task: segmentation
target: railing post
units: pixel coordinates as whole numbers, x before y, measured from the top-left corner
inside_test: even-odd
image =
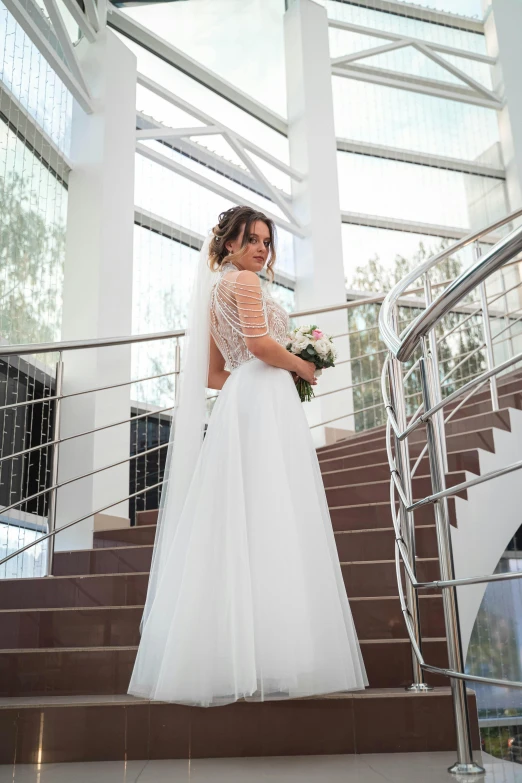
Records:
[[[479,774],[484,772],[483,768],[473,761],[470,726],[465,682],[457,678],[450,678],[456,728],[457,750],[457,762],[448,770],[455,774]],[[464,673],[463,659],[458,610],[456,587],[444,587],[442,591],[449,664],[449,668],[460,673]],[[454,580],[455,576],[447,499],[434,502],[434,509],[441,580]],[[426,422],[427,441],[433,494],[442,491],[445,487],[442,455],[438,429],[430,417]],[[422,355],[420,363],[420,370],[424,408],[427,412],[433,405],[433,368],[426,339],[421,337]]]
[[[486,288],[485,282],[481,282],[479,286],[484,327],[484,336],[486,347],[487,365],[487,369],[491,370],[495,365],[492,339]],[[493,411],[498,411],[499,407],[497,379],[494,375],[490,380],[490,388],[492,408]],[[477,260],[482,254],[479,241],[474,241],[474,251]]]
[[[59,458],[59,443],[55,443],[53,447],[50,478],[52,489],[49,494],[48,509],[48,533],[54,532],[56,528],[57,494],[58,490],[56,486],[58,482]],[[61,351],[56,366],[56,371],[55,394],[56,397],[52,436],[52,441],[58,441],[60,437],[61,407],[62,402],[61,398],[63,390],[63,377],[64,365]],[[55,534],[48,539],[47,560],[47,576],[53,576],[53,567],[55,543]]]
[[[404,388],[402,370],[402,365],[395,357],[390,356],[390,383],[391,401],[398,426],[400,431],[404,431],[407,427]],[[397,468],[408,503],[412,503],[412,492],[409,449],[407,439],[399,440],[395,436],[395,460]],[[415,536],[413,512],[408,512],[401,501],[399,507],[400,526],[408,552],[411,569],[416,574]],[[406,575],[406,593],[408,608],[410,614],[416,642],[419,648],[422,649],[419,616],[418,594]],[[412,647],[412,684],[406,688],[411,691],[429,691],[433,688],[425,683],[423,671]],[[395,330],[398,331],[398,308],[395,306],[392,316]]]
[[[428,334],[430,352],[433,371],[433,390],[434,394],[433,401],[434,405],[442,400],[442,393],[440,379],[440,370],[437,341],[435,331],[435,329],[431,329]],[[444,474],[448,473],[448,466],[447,449],[444,416],[444,411],[441,409],[435,416],[440,438],[441,449],[443,464]],[[428,271],[424,277],[424,286],[426,305],[427,307],[433,302],[431,282]]]

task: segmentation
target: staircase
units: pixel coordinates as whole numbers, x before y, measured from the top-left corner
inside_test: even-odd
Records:
[[[455,749],[455,732],[449,682],[438,675],[426,675],[434,690],[427,694],[409,693],[403,688],[411,682],[411,653],[397,594],[384,427],[376,428],[318,450],[339,556],[370,683],[367,691],[262,703],[239,702],[215,709],[136,700],[126,693],[139,639],[138,628],[145,597],[155,531],[156,511],[139,512],[136,527],[94,533],[94,549],[56,553],[54,578],[0,580],[0,763],[44,763],[101,760],[430,751]],[[479,470],[479,449],[494,451],[494,429],[510,430],[510,408],[522,408],[522,375],[513,372],[499,384],[500,411],[492,412],[488,390],[476,394],[447,425],[449,485],[455,485]],[[426,660],[441,667],[447,665],[441,594],[437,591],[421,592],[420,611]],[[419,579],[439,578],[433,508],[427,504],[416,512],[418,569]],[[414,500],[429,494],[428,461],[424,457],[413,480]],[[425,443],[422,427],[410,437],[412,465]],[[474,693],[469,693],[474,748],[480,745]],[[448,502],[453,525],[457,523],[454,499]]]

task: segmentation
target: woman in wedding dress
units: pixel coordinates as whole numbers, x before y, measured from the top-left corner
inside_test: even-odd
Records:
[[[236,207],[224,212],[202,248],[190,309],[179,396],[168,451],[148,592],[141,628],[141,639],[128,692],[139,697],[206,707],[228,704],[239,699],[254,701],[291,698],[362,689],[368,682],[346,593],[316,452],[294,381],[297,375],[315,384],[314,366],[286,350],[288,315],[261,285],[259,274],[265,267],[269,277],[273,277],[275,227],[270,219],[248,207]],[[206,388],[220,390],[204,436]]]

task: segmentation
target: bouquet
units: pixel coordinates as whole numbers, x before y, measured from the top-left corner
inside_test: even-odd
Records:
[[[324,333],[314,325],[295,328],[288,336],[290,340],[286,346],[288,350],[303,359],[314,363],[316,368],[315,377],[319,376],[324,368],[335,366],[334,361],[338,357],[330,336]],[[311,384],[298,376],[296,385],[301,401],[309,401],[315,396]]]

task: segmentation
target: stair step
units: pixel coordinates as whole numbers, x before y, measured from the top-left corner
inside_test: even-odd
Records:
[[[401,688],[390,690],[377,689],[315,697],[256,703],[241,701],[218,710],[139,700],[127,695],[66,698],[47,695],[33,699],[0,700],[0,764],[44,764],[85,761],[173,759],[263,756],[438,751],[455,750],[455,728],[450,688],[442,687],[425,694],[407,692]],[[468,691],[473,749],[480,749],[475,693]]]
[[[136,525],[131,527],[114,529],[94,532],[94,537],[93,544],[95,548],[111,548],[124,545],[148,545],[154,543],[156,528],[156,519],[153,524],[140,526]]]
[[[111,574],[141,572],[149,571],[151,565],[153,545],[143,545],[141,546],[122,546],[111,548],[99,548],[55,553],[53,573],[54,576],[71,576],[89,574]]]
[[[133,606],[144,605],[149,575],[148,573],[119,574],[74,576],[0,580],[0,609],[66,608],[79,607],[114,606]]]
[[[447,442],[448,451],[452,452],[477,448],[482,448],[488,451],[494,451],[493,428],[481,428],[473,431],[448,435]],[[375,456],[375,452],[385,452],[385,440],[382,436],[373,440],[358,444],[354,443],[349,446],[338,446],[335,450],[319,457],[320,464],[326,459],[361,455],[369,451]],[[424,446],[424,442],[410,440],[410,456],[417,456]]]
[[[381,474],[386,470],[385,477],[390,475],[386,451],[384,448],[374,452],[368,452],[357,455],[352,455],[320,461],[321,472],[323,476],[338,470],[348,470],[353,471],[355,475],[359,474],[363,481],[370,470],[378,467]],[[448,466],[450,471],[466,470],[476,474],[480,473],[479,456],[479,451],[476,447],[448,453]],[[416,471],[416,475],[429,475],[429,460],[427,455],[422,458]],[[417,458],[412,456],[410,460],[412,468]]]
[[[346,504],[350,505],[359,503],[385,501],[390,499],[390,477],[384,480],[351,485],[342,485],[342,481],[337,484],[325,487],[328,504],[330,508]],[[412,480],[412,494],[415,499],[420,499],[432,494],[432,484],[430,476],[415,476]],[[465,472],[455,472],[446,475],[447,488],[454,486],[466,481]],[[466,499],[467,493],[464,489],[457,496]],[[335,475],[333,481],[337,481]]]
[[[130,646],[71,648],[48,648],[0,650],[0,696],[5,697],[56,695],[88,695],[125,693],[128,687],[137,651],[137,645]],[[381,640],[361,641],[361,649],[371,687],[400,687],[411,683],[411,647],[408,639],[387,639]],[[447,666],[447,649],[445,639],[423,639],[423,649],[427,660],[437,666]],[[428,674],[427,681],[439,685],[448,683],[442,676]]]
[[[396,577],[395,559],[370,562],[361,561],[357,562],[340,562],[347,594],[350,599],[357,597],[397,596],[398,592]],[[417,576],[420,581],[432,581],[440,579],[440,575],[438,558],[417,558]],[[436,592],[430,589],[430,593]]]
[[[138,511],[136,514],[136,525],[141,526],[147,526],[151,524],[155,524],[157,517],[157,509],[151,509],[153,510]]]
[[[461,418],[466,418],[478,414],[492,412],[490,392],[488,388],[486,391],[480,391],[471,397],[466,403],[459,408],[450,421],[455,421]],[[499,408],[503,409],[512,407],[518,409],[522,408],[522,377],[498,385]],[[322,456],[344,444],[351,444],[360,443],[380,437],[384,437],[385,431],[385,426],[379,426],[358,433],[335,443],[317,448],[318,456]],[[460,404],[461,400],[457,400],[445,407],[445,416]]]
[[[395,537],[390,527],[372,529],[341,531],[335,531],[335,537],[340,561],[351,561],[392,560],[395,555]],[[434,525],[416,526],[416,553],[419,558],[437,557],[437,546],[436,529]]]
[[[54,562],[54,575],[62,577],[89,574],[108,574],[144,572],[150,569],[153,548],[153,534],[156,527],[152,525],[147,527],[138,527],[130,528],[125,531],[127,539],[133,531],[141,537],[142,531],[147,531],[152,539],[152,543],[139,545],[123,543],[114,547],[97,547],[87,550],[76,550],[68,552],[56,552]],[[358,531],[335,531],[335,539],[340,560],[380,560],[394,557],[394,536],[390,527]],[[422,556],[435,556],[437,551],[436,546],[435,530],[432,525],[427,528],[419,527],[417,547],[417,555]],[[373,494],[383,494],[382,487]],[[389,482],[384,482],[389,493]],[[343,498],[342,493],[334,497]],[[371,494],[372,484],[367,492]]]
[[[0,609],[62,608],[108,606],[136,606],[143,605],[145,601],[149,574],[144,572],[122,573],[66,576],[47,578],[0,580]],[[342,569],[349,597],[387,595],[396,595],[395,566],[391,558],[382,561],[370,562],[342,562]],[[429,580],[438,578],[435,569],[436,561],[431,559],[419,559],[419,578]]]
[[[378,639],[407,639],[407,633],[398,596],[388,596],[364,597],[351,597],[350,605],[358,636],[361,640]],[[444,616],[442,598],[440,594],[419,595],[420,618],[423,636],[427,638],[443,638],[445,634]]]
[[[330,515],[334,531],[362,530],[388,527],[392,527],[391,509],[389,500],[380,502],[348,505],[330,507]],[[415,519],[416,525],[435,525],[434,507],[430,504],[418,508],[415,512]],[[451,525],[456,525],[455,499],[451,497],[447,499]]]
[[[144,606],[123,606],[119,607],[64,608],[46,609],[0,610],[0,650],[52,648],[125,647],[139,645],[139,626]],[[359,640],[406,639],[407,635],[398,597],[394,596],[381,596],[373,598],[353,598],[350,603]],[[443,637],[445,633],[442,600],[440,595],[421,595],[419,599],[421,622],[424,636],[434,638]]]
[[[55,576],[61,577],[87,575],[116,575],[148,572],[150,568],[153,546],[142,546],[140,547],[120,547],[113,549],[104,549],[82,550],[64,553],[57,553],[55,561]],[[346,534],[342,542],[342,557],[349,557],[350,561],[341,560],[341,564],[346,563],[351,566],[362,565],[368,568],[373,565],[380,565],[386,560],[392,563],[392,558],[378,558],[372,547],[372,533],[366,530],[363,539],[361,534]],[[380,547],[380,553],[393,554],[393,546],[394,538],[392,530],[381,529],[379,538],[375,538],[376,546]],[[347,588],[348,595],[373,595],[373,592],[359,593]],[[383,578],[377,578],[375,588],[383,587]],[[419,562],[429,562],[429,558],[419,558]],[[432,541],[432,558],[436,556]],[[351,547],[347,541],[355,542]],[[387,591],[379,594],[386,595]],[[340,538],[336,534],[336,541]],[[388,533],[388,541],[385,540]],[[64,583],[67,590],[68,585]]]

